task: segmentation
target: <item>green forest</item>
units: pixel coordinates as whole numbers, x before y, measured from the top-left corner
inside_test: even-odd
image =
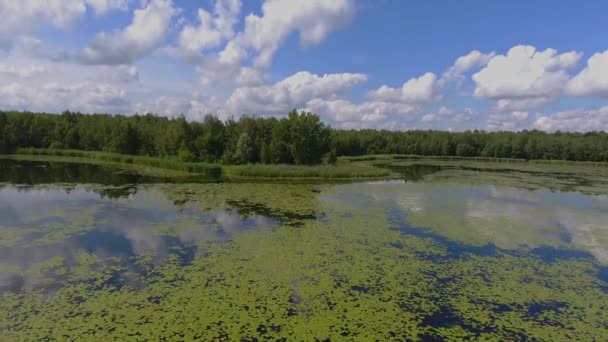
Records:
[[[66,111],[61,114],[22,112],[0,112],[0,153],[12,153],[18,148],[72,149],[160,157],[176,157],[185,162],[220,162],[226,164],[246,164],[250,163],[311,165],[320,163],[323,157],[327,157],[329,162],[335,162],[337,156],[359,156],[371,154],[395,154],[429,156],[447,156],[562,160],[577,161],[608,161],[608,132],[570,133],[561,132],[549,133],[535,130],[515,132],[488,132],[479,130],[460,132],[450,132],[430,130],[393,131],[367,129],[363,130],[347,130],[333,129],[325,125],[317,114],[293,110],[284,118],[245,116],[237,120],[230,119],[223,121],[211,115],[206,116],[202,122],[189,122],[182,116],[175,118],[160,117],[150,114],[129,116],[98,114],[91,115]]]

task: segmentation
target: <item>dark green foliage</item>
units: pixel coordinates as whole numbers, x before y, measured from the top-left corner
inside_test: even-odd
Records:
[[[9,150],[9,145],[7,137],[7,129],[6,131],[7,121],[6,115],[2,112],[0,112],[0,153],[7,153]]]
[[[329,144],[329,132],[321,121],[318,115],[311,113],[304,112],[298,113],[295,109],[289,113],[288,119],[290,124],[291,140],[291,152],[295,164],[316,164],[320,163],[321,157],[328,148]]]
[[[183,116],[170,119],[149,114],[128,117],[96,114],[88,115],[66,111],[60,115],[28,112],[0,112],[0,153],[9,153],[20,147],[63,149],[106,152],[157,157],[179,158],[186,161],[240,163],[316,164],[334,148],[336,156],[359,156],[377,154],[461,157],[501,158],[608,162],[608,134],[604,132],[572,133],[557,132],[552,134],[540,131],[502,132],[469,131],[463,132],[422,131],[350,130],[331,130],[322,123],[317,115],[293,110],[285,119],[244,116],[237,121],[232,119],[224,121],[210,115],[206,116],[202,122],[188,122]]]
[[[332,149],[328,155],[327,163],[333,165],[335,165],[337,161],[337,154],[335,149]]]
[[[357,131],[353,130],[336,130],[332,132],[332,140],[339,156],[360,156],[374,154],[390,154],[426,156],[503,158],[584,161],[608,161],[608,133],[604,132],[572,133],[548,133],[540,131],[502,132],[467,131],[463,132],[423,131],[397,131],[375,130],[366,129]]]
[[[271,155],[270,146],[268,143],[264,142],[262,145],[260,153],[260,161],[265,164],[271,164],[272,162]]]
[[[253,138],[247,133],[245,132],[240,135],[236,148],[234,156],[235,161],[239,163],[244,164],[248,163],[252,158],[254,154],[253,151],[254,146],[253,143]]]
[[[178,159],[183,162],[193,162],[196,160],[195,156],[191,151],[184,147],[181,147],[178,154]]]

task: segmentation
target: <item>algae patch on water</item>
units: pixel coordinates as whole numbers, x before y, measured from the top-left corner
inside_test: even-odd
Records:
[[[576,241],[578,235],[570,233],[570,240],[560,237],[563,228],[570,232],[567,220],[560,221],[564,227],[538,224],[533,219],[507,224],[508,214],[524,208],[547,214],[574,200],[570,214],[561,213],[574,222],[605,209],[603,199],[528,193],[513,189],[478,187],[444,187],[419,183],[375,182],[337,186],[252,184],[162,184],[139,187],[135,194],[117,199],[78,187],[67,194],[61,187],[9,194],[22,198],[23,208],[48,208],[44,210],[18,210],[8,201],[1,202],[6,213],[0,227],[2,242],[0,246],[0,335],[3,340],[285,340],[460,340],[464,339],[485,340],[604,340],[608,338],[608,280],[602,267]],[[552,259],[537,248],[570,249]],[[580,234],[590,241],[598,236],[591,228]],[[441,211],[452,213],[445,217],[428,214]],[[516,205],[512,211],[494,209]],[[500,230],[505,224],[511,235]],[[535,195],[544,199],[538,205]],[[522,226],[534,226],[531,232]]]

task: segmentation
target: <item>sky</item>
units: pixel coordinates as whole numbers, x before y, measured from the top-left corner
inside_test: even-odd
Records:
[[[249,115],[284,117],[293,108],[317,113],[331,127],[350,129],[372,128],[397,130],[434,129],[457,131],[472,129],[517,131],[524,129],[587,131],[608,129],[608,2],[601,0],[515,0],[511,1],[475,0],[447,1],[361,0],[0,0],[0,110],[22,110],[59,113],[68,110],[89,113],[183,115],[189,120],[201,120],[210,113],[224,119]]]

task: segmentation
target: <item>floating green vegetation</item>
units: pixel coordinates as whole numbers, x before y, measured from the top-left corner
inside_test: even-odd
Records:
[[[474,234],[452,239],[425,229],[416,235],[415,213],[440,207],[455,212],[469,206],[459,203],[458,197],[483,202],[484,198],[493,198],[502,205],[523,201],[517,195],[526,194],[526,206],[534,206],[534,196],[553,198],[553,203],[569,203],[586,217],[585,208],[603,208],[604,203],[543,193],[538,195],[511,189],[506,195],[487,189],[466,191],[466,186],[441,189],[439,185],[374,182],[364,184],[331,186],[284,184],[179,184],[146,186],[131,198],[93,200],[90,192],[73,191],[62,200],[66,210],[50,210],[16,225],[25,226],[52,221],[54,225],[35,229],[69,231],[54,245],[63,253],[53,254],[50,245],[37,251],[46,257],[23,264],[8,257],[8,251],[16,252],[25,241],[11,237],[15,229],[7,229],[10,242],[0,247],[0,290],[0,337],[4,340],[244,340],[426,340],[608,340],[608,284],[605,273],[591,258],[554,249],[555,259],[546,260],[528,248],[483,250],[475,246]],[[490,215],[466,227],[475,230],[492,222]],[[280,221],[281,215],[302,215],[295,221]],[[95,229],[83,231],[73,227],[90,225],[93,217]],[[456,226],[446,219],[432,229]],[[67,203],[86,209],[78,216]],[[530,234],[508,225],[512,234]],[[473,208],[497,216],[492,208]],[[277,215],[278,220],[268,220],[266,215]],[[262,229],[248,229],[257,222]],[[16,254],[22,261],[30,255]],[[213,215],[222,212],[224,221]]]
[[[420,174],[421,177],[413,180],[422,180],[429,182],[480,185],[491,185],[520,188],[534,190],[547,188],[558,191],[577,191],[592,194],[608,194],[608,182],[606,168],[602,166],[594,166],[588,163],[546,163],[518,162],[514,163],[500,162],[483,162],[472,160],[450,161],[425,159],[427,160],[399,161],[390,159],[377,161],[374,164],[401,172],[407,180],[413,171],[427,171]]]
[[[326,179],[371,178],[382,178],[390,175],[389,171],[366,164],[358,163],[343,163],[335,165],[299,166],[293,165],[275,165],[257,164],[226,166],[224,167],[228,176],[235,177],[276,178],[319,178]]]

